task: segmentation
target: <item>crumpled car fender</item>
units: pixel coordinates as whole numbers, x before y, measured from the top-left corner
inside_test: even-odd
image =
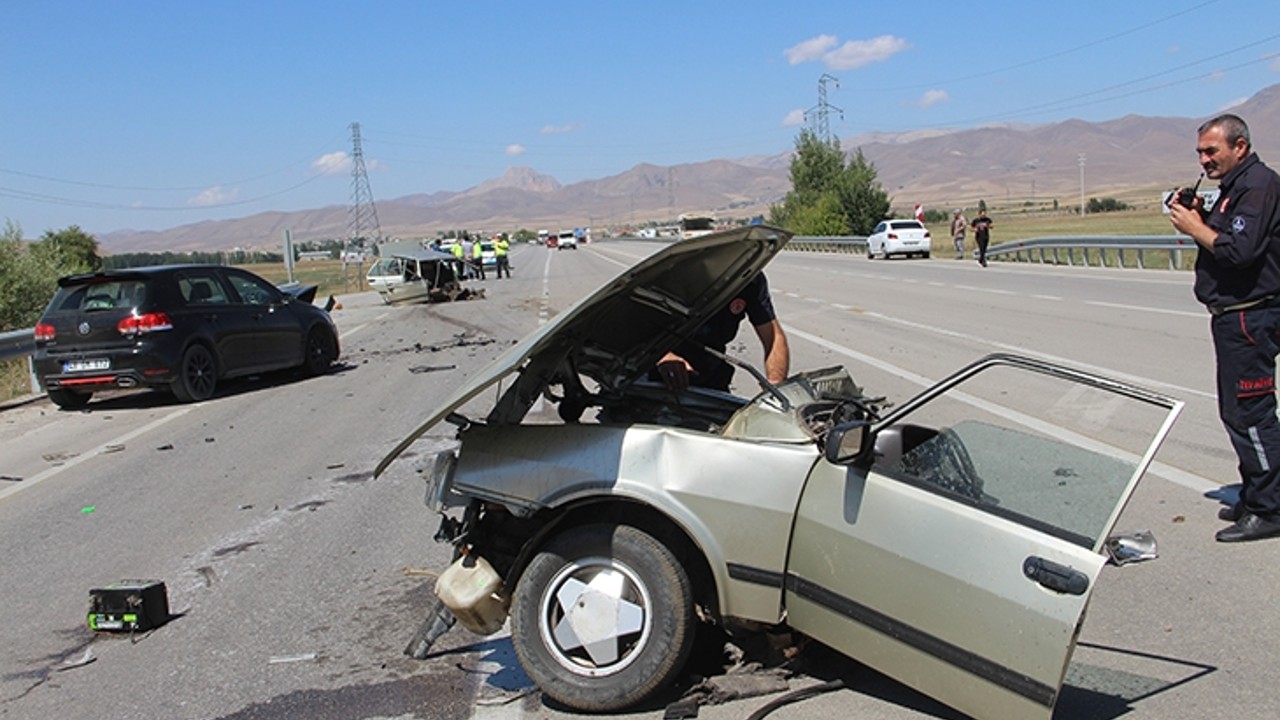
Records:
[[[531,517],[541,510],[560,508],[595,497],[632,500],[650,506],[681,527],[703,553],[714,576],[723,615],[774,623],[780,618],[782,584],[792,519],[803,483],[818,456],[817,446],[727,440],[723,437],[671,427],[639,424],[630,426],[570,425],[474,426],[466,431],[452,490],[503,505],[516,516]]]

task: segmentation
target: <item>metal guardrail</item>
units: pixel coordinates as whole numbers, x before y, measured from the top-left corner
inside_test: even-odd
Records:
[[[30,328],[21,330],[0,333],[0,361],[29,355],[33,353],[35,348],[34,329]]]
[[[1015,262],[1036,262],[1056,264],[1076,265],[1078,257],[1084,266],[1091,266],[1096,257],[1098,267],[1107,267],[1108,254],[1112,256],[1116,267],[1128,267],[1126,251],[1133,251],[1137,268],[1146,268],[1146,251],[1168,252],[1167,263],[1170,270],[1183,268],[1183,252],[1197,252],[1198,244],[1187,235],[1158,235],[1154,236],[1061,236],[1032,238],[1007,242],[988,247],[987,259],[1011,258]],[[1060,251],[1065,251],[1065,260]]]
[[[867,251],[867,238],[863,236],[794,236],[784,250],[798,252],[813,252],[859,254],[865,255]]]

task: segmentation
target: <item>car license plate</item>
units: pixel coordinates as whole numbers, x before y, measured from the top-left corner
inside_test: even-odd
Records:
[[[109,369],[111,364],[109,359],[93,359],[89,360],[67,361],[64,365],[63,371],[66,373],[90,371],[96,371]]]

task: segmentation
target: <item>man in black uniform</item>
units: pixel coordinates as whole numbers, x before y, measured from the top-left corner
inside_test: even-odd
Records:
[[[1195,295],[1211,311],[1211,330],[1216,356],[1219,413],[1239,459],[1242,487],[1237,504],[1221,509],[1219,517],[1234,523],[1215,534],[1219,542],[1239,542],[1280,535],[1280,429],[1275,392],[1276,355],[1280,352],[1280,206],[1280,176],[1263,164],[1252,149],[1247,125],[1240,117],[1228,114],[1211,119],[1199,128],[1197,152],[1206,177],[1219,181],[1219,198],[1207,215],[1198,197],[1187,207],[1171,195],[1170,212],[1173,227],[1194,239],[1200,247],[1195,266]]]
[[[658,375],[673,390],[682,391],[692,385],[728,392],[734,372],[733,366],[723,360],[708,353],[702,345],[723,352],[736,336],[743,317],[749,320],[761,342],[765,353],[764,373],[771,383],[781,383],[789,374],[789,349],[785,335],[774,310],[765,276],[761,272],[744,289],[694,333],[693,342],[683,342],[659,361],[657,368]]]

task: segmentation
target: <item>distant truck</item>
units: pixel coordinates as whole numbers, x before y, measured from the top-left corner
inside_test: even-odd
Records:
[[[679,238],[686,239],[697,237],[715,232],[717,220],[713,214],[705,214],[687,213],[679,216],[678,220]]]

